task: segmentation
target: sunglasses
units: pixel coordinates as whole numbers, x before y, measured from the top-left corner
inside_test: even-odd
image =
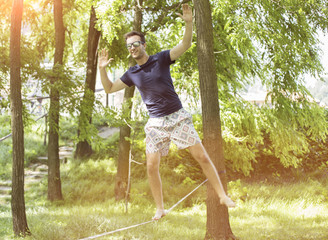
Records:
[[[127,44],[126,45],[127,49],[131,49],[132,47],[132,46],[136,48],[137,47],[138,47],[142,44],[144,44],[144,42],[140,41],[135,41],[135,42]]]

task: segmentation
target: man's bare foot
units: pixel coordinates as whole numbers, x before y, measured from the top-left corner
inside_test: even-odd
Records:
[[[233,208],[237,205],[227,196],[220,198],[220,202],[223,206],[224,205],[229,208]]]
[[[166,216],[167,212],[167,210],[161,209],[162,210],[157,210],[154,217],[151,219],[155,220],[158,220],[165,216]]]

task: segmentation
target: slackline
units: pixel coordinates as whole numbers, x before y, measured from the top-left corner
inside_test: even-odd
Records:
[[[109,235],[122,231],[126,230],[140,226],[145,225],[149,223],[159,221],[157,220],[152,220],[148,221],[133,225],[125,227],[115,230],[92,236],[80,239],[78,240],[85,240],[94,239]],[[209,180],[207,179],[204,181],[189,193],[181,199],[170,208],[167,210],[167,214],[174,209],[174,208],[188,197],[205,183]]]

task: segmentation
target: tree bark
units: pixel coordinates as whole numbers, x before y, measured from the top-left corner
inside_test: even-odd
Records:
[[[119,151],[117,173],[115,183],[115,196],[116,200],[120,200],[124,199],[127,193],[128,188],[129,158],[129,154],[131,146],[130,141],[127,141],[126,138],[130,138],[131,130],[129,126],[125,125],[120,127],[120,132]],[[142,9],[139,7],[143,5],[143,0],[135,1],[135,12],[133,24],[133,30],[141,32],[142,14]],[[133,86],[125,89],[124,97],[123,112],[129,111],[129,119],[131,116],[132,103],[131,100],[134,95],[135,87]],[[131,57],[129,66],[133,66],[135,63],[134,61]]]
[[[75,158],[84,158],[91,155],[93,151],[91,145],[86,139],[87,133],[82,131],[88,128],[84,127],[92,123],[92,117],[95,95],[95,91],[97,68],[97,52],[99,40],[101,33],[95,27],[97,20],[96,13],[93,5],[91,8],[89,29],[88,38],[87,66],[87,71],[86,76],[84,96],[82,102],[80,110],[79,124],[78,129],[78,137],[83,136],[77,145],[75,154]]]
[[[55,85],[60,81],[59,73],[62,68],[63,64],[63,58],[65,43],[65,30],[63,20],[63,13],[62,0],[54,0],[54,12],[55,34],[55,50],[53,72],[54,70],[54,77],[51,77],[50,82],[51,87],[50,92],[49,122],[49,130],[48,153],[48,198],[50,201],[61,200],[63,199],[61,188],[60,170],[59,151],[59,119],[60,105],[59,100],[60,96],[58,86]]]
[[[12,185],[11,202],[13,225],[13,231],[16,236],[25,236],[31,234],[27,224],[25,204],[24,193],[24,130],[22,114],[21,78],[20,71],[21,66],[20,55],[21,26],[23,7],[23,0],[14,0],[12,5],[11,24],[10,47],[10,82],[11,114],[12,141],[13,149],[12,156],[13,154],[12,173]]]
[[[128,125],[120,126],[119,154],[118,159],[117,172],[115,180],[115,188],[114,190],[115,194],[115,198],[117,201],[121,200],[125,198],[128,190],[128,184],[129,162],[129,155],[131,148],[131,144],[129,140],[126,140],[126,138],[130,138],[131,133],[131,129]],[[124,93],[123,108],[124,106],[123,112],[129,111],[129,118],[131,115],[132,103],[131,99],[133,98],[134,94],[135,87],[134,86],[126,88]],[[130,119],[125,119],[128,121]]]
[[[197,48],[199,75],[201,99],[202,105],[202,113],[204,140],[204,145],[210,157],[218,171],[223,185],[226,191],[227,183],[225,170],[221,130],[220,115],[220,110],[218,98],[218,91],[214,52],[213,33],[210,4],[208,0],[195,0],[195,5],[197,40]],[[229,217],[227,208],[219,203],[219,199],[213,188],[208,183],[207,190],[207,222],[205,239],[221,240],[226,239],[234,239],[229,222]]]

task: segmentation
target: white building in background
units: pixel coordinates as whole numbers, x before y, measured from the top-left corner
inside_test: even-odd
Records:
[[[257,89],[255,90],[251,90],[246,93],[241,95],[241,97],[245,100],[258,106],[259,107],[261,107],[266,104],[270,106],[271,106],[271,99],[270,94],[268,97],[268,91],[261,89]],[[323,103],[319,100],[314,98],[310,98],[309,96],[305,98],[307,98],[309,102],[317,103],[320,107],[326,107],[324,103]],[[300,95],[296,93],[293,94],[293,98],[296,102],[298,98],[299,100]]]
[[[264,104],[269,103],[271,102],[269,101],[271,100],[267,99],[267,91],[263,90],[258,90],[254,91],[250,91],[240,96],[243,98],[243,99],[258,106],[258,107],[262,107]]]

